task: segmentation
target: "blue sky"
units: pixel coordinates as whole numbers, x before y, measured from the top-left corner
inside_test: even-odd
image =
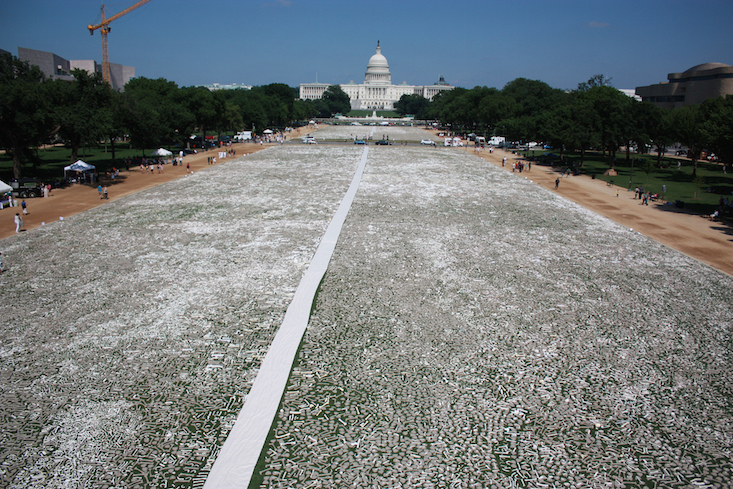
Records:
[[[184,86],[217,83],[267,84],[277,82],[295,86],[304,82],[342,83],[363,81],[366,65],[379,40],[390,67],[393,83],[433,84],[442,74],[450,84],[470,88],[478,85],[499,88],[518,77],[541,80],[556,88],[572,88],[596,74],[606,75],[618,89],[663,82],[669,72],[680,72],[703,62],[720,62],[733,65],[733,2],[727,0],[680,1],[676,0],[519,0],[499,2],[472,0],[153,0],[114,22],[109,37],[110,61],[135,67],[137,76],[168,79]],[[16,55],[18,46],[52,52],[66,59],[102,59],[100,33],[90,36],[86,25],[100,21],[101,2],[97,0],[6,0],[0,3],[0,47]],[[108,17],[134,4],[135,0],[106,4]]]

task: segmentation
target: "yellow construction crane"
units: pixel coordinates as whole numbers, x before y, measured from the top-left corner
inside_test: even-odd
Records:
[[[109,84],[111,84],[110,67],[109,63],[108,44],[107,36],[111,29],[109,25],[111,22],[150,1],[151,0],[141,0],[132,6],[109,18],[106,18],[105,6],[103,4],[101,8],[101,22],[96,25],[89,25],[88,28],[92,36],[96,29],[101,29],[102,45],[103,57],[102,61],[103,69],[103,79]]]

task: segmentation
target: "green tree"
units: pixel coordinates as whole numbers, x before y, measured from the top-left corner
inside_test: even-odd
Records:
[[[512,103],[510,98],[494,88],[490,88],[483,92],[482,96],[478,104],[476,114],[481,125],[488,133],[494,133],[499,121],[509,113]]]
[[[277,121],[278,126],[287,125],[293,119],[292,115],[295,98],[294,89],[285,84],[279,83],[274,83],[260,87],[278,113],[272,118]]]
[[[263,130],[266,127],[282,127],[290,123],[291,108],[293,101],[292,89],[286,85],[280,84],[272,84],[253,88],[249,94],[257,99],[257,104],[261,107],[263,116],[262,122],[260,125]]]
[[[293,111],[291,117],[293,121],[302,121],[310,119],[318,115],[318,112],[310,100],[305,100],[295,99],[293,105]]]
[[[602,147],[607,153],[610,168],[614,168],[616,153],[620,147],[628,140],[629,125],[628,120],[631,114],[630,109],[633,100],[615,88],[607,86],[595,86],[586,91],[579,92],[578,96],[588,102],[597,116],[597,135]]]
[[[612,78],[606,76],[602,74],[593,75],[587,82],[578,83],[577,91],[581,92],[589,90],[596,87],[601,87],[605,86],[612,87]]]
[[[349,96],[343,91],[339,85],[330,85],[324,93],[321,100],[325,102],[329,112],[329,116],[337,113],[346,114],[351,111],[351,106]]]
[[[417,119],[426,119],[427,110],[430,105],[430,101],[424,97],[418,94],[406,94],[401,96],[399,100],[394,105],[395,111],[402,116],[413,115]]]
[[[111,119],[111,123],[108,127],[108,133],[105,135],[109,138],[112,157],[112,167],[116,166],[115,144],[117,140],[124,137],[127,132],[125,125],[125,116],[123,96],[122,93],[113,90],[111,93],[111,97],[109,109]]]
[[[222,119],[227,130],[231,132],[235,131],[243,126],[243,119],[241,109],[236,103],[225,102],[224,113],[222,116]]]
[[[554,89],[544,82],[522,78],[518,78],[510,82],[501,90],[501,94],[508,98],[507,111],[504,118],[498,123],[506,128],[507,135],[510,139],[527,141],[540,138],[541,123],[540,116],[543,112],[551,110],[562,102],[564,91]]]
[[[48,91],[48,82],[39,68],[8,54],[0,54],[0,144],[13,159],[13,178],[20,178],[22,174],[23,164],[29,161],[33,162],[38,160],[32,150],[48,139],[53,131],[54,127],[47,95]]]
[[[562,97],[558,99],[558,103],[552,108],[543,110],[537,117],[538,135],[537,139],[548,143],[559,152],[562,158],[566,147],[573,149],[582,145],[574,139],[580,139],[580,136],[588,129],[579,124],[574,126],[575,118],[579,115],[574,109],[575,98],[573,94],[567,93]],[[574,133],[573,129],[577,129],[578,135]],[[584,141],[582,146],[586,146],[588,143]]]
[[[586,150],[599,144],[599,134],[600,120],[591,100],[581,92],[572,93],[566,104],[558,105],[546,125],[555,123],[558,136],[561,141],[561,151],[565,149],[580,151],[580,156],[579,166],[583,166]]]
[[[153,80],[142,77],[133,79],[125,86],[124,98],[125,108],[125,124],[129,131],[133,146],[142,150],[156,147],[162,144],[173,144],[186,138],[193,125],[194,116],[181,101],[179,96],[180,91],[175,83],[161,78]]]
[[[71,150],[70,159],[71,163],[78,160],[79,150],[83,147],[95,145],[101,140],[107,137],[110,131],[113,118],[111,110],[112,90],[99,73],[90,74],[85,70],[76,69],[71,72],[75,81],[56,80],[52,82],[53,90],[53,116],[59,127],[59,135],[64,139]]]
[[[690,105],[674,109],[672,119],[674,131],[677,141],[688,147],[688,157],[692,160],[693,168],[692,176],[694,179],[697,175],[697,163],[701,155],[704,143],[705,137],[702,130],[703,124],[703,113],[700,105]]]
[[[733,164],[733,96],[729,96],[725,98],[721,97],[707,100],[701,105],[705,115],[705,119],[702,125],[702,135],[705,146],[708,150],[716,154],[721,162],[725,165],[727,171]]]
[[[478,114],[471,106],[471,95],[467,89],[458,87],[455,89],[438,94],[434,99],[433,104],[428,112],[430,118],[438,119],[444,124],[451,127],[454,132],[463,132],[472,130],[478,119]]]
[[[179,99],[179,103],[186,108],[189,113],[193,116],[194,124],[194,128],[188,132],[192,133],[197,130],[201,133],[203,139],[206,135],[206,130],[214,127],[217,123],[217,108],[218,104],[214,96],[211,91],[203,87],[185,87],[180,90]]]
[[[631,98],[627,108],[628,113],[626,119],[627,129],[621,133],[625,136],[626,158],[627,165],[630,159],[630,153],[632,146],[636,146],[638,153],[646,154],[652,143],[651,136],[655,129],[656,125],[660,124],[661,120],[661,109],[648,102],[639,102]]]
[[[668,110],[663,109],[655,107],[651,114],[651,118],[649,122],[649,135],[650,141],[654,148],[657,154],[656,162],[656,167],[661,167],[661,158],[667,147],[674,142],[673,132],[673,112]]]

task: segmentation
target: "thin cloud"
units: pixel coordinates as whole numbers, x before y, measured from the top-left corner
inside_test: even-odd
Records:
[[[606,28],[610,26],[610,24],[609,23],[603,22],[592,21],[587,24],[589,28]]]

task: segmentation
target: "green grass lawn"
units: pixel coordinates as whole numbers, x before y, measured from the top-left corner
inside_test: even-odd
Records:
[[[71,150],[62,146],[50,146],[38,149],[39,163],[35,166],[29,163],[23,166],[23,177],[35,177],[45,181],[49,181],[64,178],[63,168],[71,164]],[[115,154],[116,164],[112,163],[112,154],[108,145],[106,152],[104,146],[96,148],[87,148],[79,152],[78,159],[95,166],[99,172],[105,172],[113,167],[124,168],[123,159],[142,155],[142,151],[138,149],[128,149],[126,145],[117,144],[115,148]],[[7,182],[13,178],[13,163],[11,158],[2,152],[0,156],[0,180]],[[150,153],[152,149],[145,152]]]
[[[667,185],[664,200],[670,202],[683,201],[685,208],[701,214],[710,214],[718,205],[721,197],[733,198],[733,174],[723,172],[723,165],[704,161],[697,162],[697,179],[692,178],[693,165],[690,160],[663,156],[661,168],[656,167],[656,155],[631,155],[632,159],[637,158],[632,170],[631,161],[627,162],[625,153],[619,153],[615,164],[616,176],[603,175],[609,168],[607,160],[603,155],[595,153],[586,153],[584,165],[580,169],[581,173],[633,191],[636,186],[643,186],[645,190],[662,195],[663,186]],[[579,163],[581,157],[577,154],[569,154],[566,158],[569,164]],[[523,153],[541,158],[542,154],[550,153],[559,154],[551,151],[531,151]],[[559,171],[567,166],[556,163],[554,167]],[[682,163],[678,169],[677,161]]]

